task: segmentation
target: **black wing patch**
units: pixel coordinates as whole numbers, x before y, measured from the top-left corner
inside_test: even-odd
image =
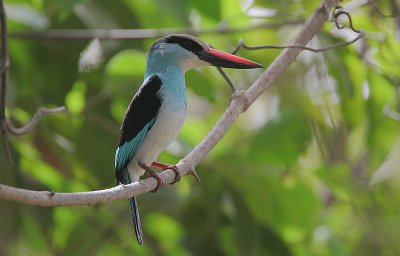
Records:
[[[155,118],[160,108],[162,101],[157,94],[161,87],[162,83],[158,76],[154,74],[147,82],[136,94],[131,101],[125,115],[122,125],[120,129],[120,134],[118,146],[119,147],[135,138],[138,134],[149,122]]]
[[[128,174],[126,170],[126,167],[132,159],[149,129],[150,130],[154,123],[157,115],[163,101],[159,98],[158,93],[161,87],[162,83],[158,76],[154,75],[146,82],[136,94],[131,101],[125,115],[123,122],[121,126],[118,146],[115,157],[115,174],[117,181],[126,184],[131,182]]]

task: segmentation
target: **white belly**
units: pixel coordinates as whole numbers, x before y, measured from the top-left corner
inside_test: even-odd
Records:
[[[175,107],[175,111],[165,110],[167,109],[171,109],[166,107],[166,102],[164,102],[161,107],[157,118],[153,126],[146,135],[132,160],[127,167],[132,181],[138,181],[141,175],[143,175],[144,171],[138,164],[139,161],[147,165],[149,165],[157,159],[158,155],[168,147],[177,137],[181,130],[186,117],[186,105],[183,105],[178,111]]]

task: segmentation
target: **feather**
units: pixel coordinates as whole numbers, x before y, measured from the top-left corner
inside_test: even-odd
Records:
[[[135,196],[131,198],[129,198],[129,202],[132,216],[134,227],[136,237],[139,244],[143,244],[143,234],[141,226],[140,218],[136,200]]]
[[[162,85],[160,78],[156,75],[153,75],[143,84],[130,103],[125,115],[125,117],[121,126],[118,147],[116,151],[115,162],[115,175],[118,182],[125,184],[122,178],[127,166],[135,154],[144,138],[153,125],[162,103],[158,93]]]
[[[127,169],[128,165],[136,153],[140,145],[148,132],[153,126],[162,103],[162,101],[158,94],[162,84],[157,75],[154,75],[147,80],[141,87],[131,101],[125,115],[125,117],[121,126],[118,147],[115,156],[115,174],[117,181],[117,183],[128,184],[132,182]],[[139,244],[143,244],[143,236],[136,199],[133,197],[128,199],[129,201],[136,238]]]

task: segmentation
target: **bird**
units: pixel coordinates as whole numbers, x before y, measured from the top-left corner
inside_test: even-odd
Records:
[[[152,44],[148,51],[144,81],[130,102],[121,125],[117,148],[115,154],[115,176],[118,184],[128,184],[138,181],[142,175],[146,172],[157,180],[157,187],[153,192],[157,191],[164,184],[156,172],[152,170],[151,166],[160,168],[163,170],[170,169],[175,172],[175,182],[179,181],[180,175],[176,166],[162,163],[156,161],[159,154],[165,150],[177,137],[185,121],[187,107],[185,77],[185,72],[191,69],[203,66],[214,66],[227,68],[246,69],[260,68],[264,66],[255,62],[227,53],[214,49],[204,42],[196,37],[184,34],[172,34],[161,38]],[[132,197],[129,201],[135,234],[139,245],[143,244],[143,235],[136,198]]]

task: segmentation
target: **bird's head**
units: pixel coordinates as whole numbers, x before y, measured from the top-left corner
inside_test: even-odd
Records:
[[[162,65],[163,64],[173,63],[181,65],[183,71],[202,66],[212,65],[215,66],[228,68],[245,69],[259,68],[264,66],[249,60],[211,48],[206,43],[195,37],[184,34],[173,34],[162,38],[155,42],[151,47],[148,53],[148,61],[157,62]]]

